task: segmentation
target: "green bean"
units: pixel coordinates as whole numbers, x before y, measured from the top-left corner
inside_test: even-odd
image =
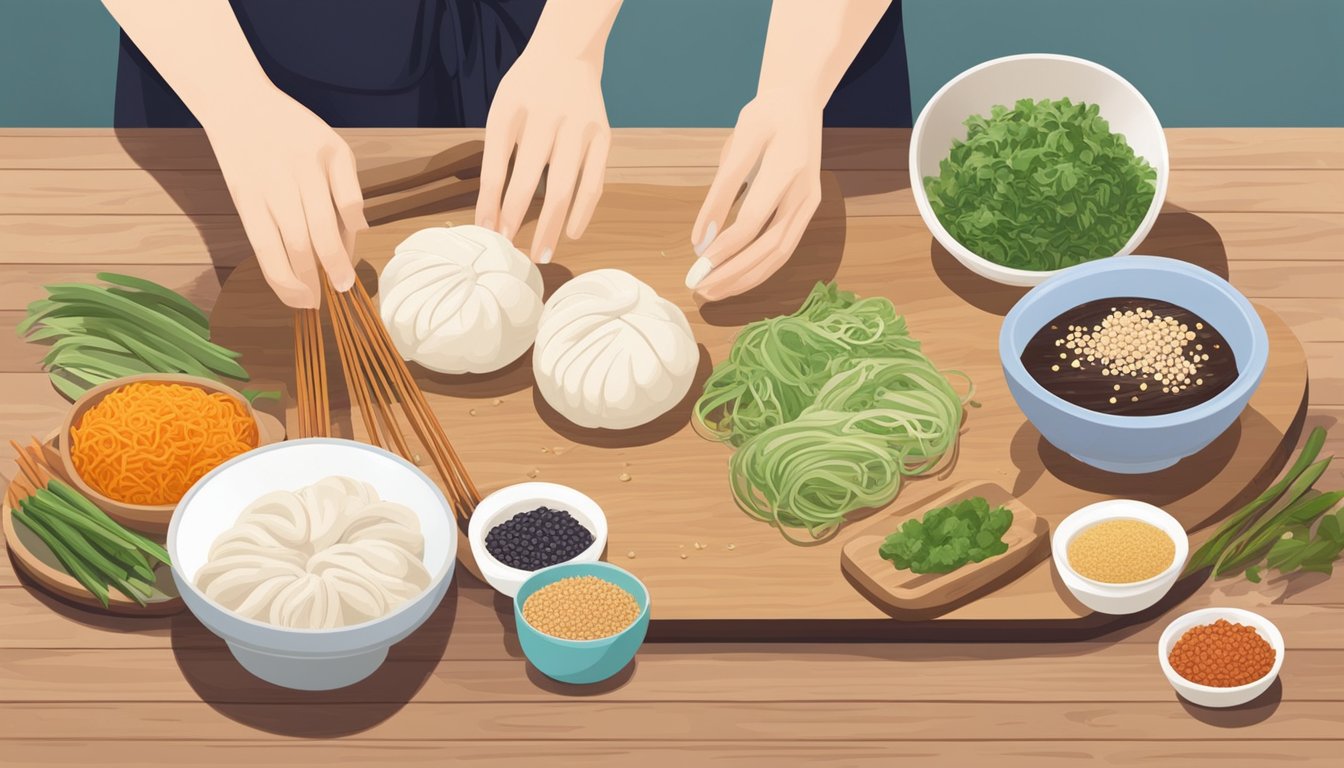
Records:
[[[41,523],[45,525],[54,533],[83,561],[95,569],[105,574],[118,575],[124,578],[129,572],[106,557],[89,543],[85,537],[65,520],[55,515],[48,514],[30,503],[32,498],[21,500],[21,506],[30,517],[40,518]]]
[[[82,350],[90,348],[124,354],[131,354],[131,351],[114,340],[98,336],[88,335],[64,336],[49,347],[49,351],[44,363],[51,359],[55,354],[68,349],[77,349]]]
[[[48,373],[49,380],[60,393],[71,400],[76,400],[84,394],[91,385],[86,385],[82,386],[72,381],[66,376],[62,375],[63,371],[60,369],[54,369]]]
[[[133,586],[127,577],[113,577],[109,579],[110,584],[118,589],[124,595],[138,604],[142,606],[146,605],[146,599],[149,595],[143,594]]]
[[[129,549],[112,546],[102,539],[96,537],[86,536],[86,540],[108,558],[124,566],[130,575],[136,575],[146,578],[153,578],[153,574],[148,561],[142,552],[133,548]]]
[[[95,576],[59,538],[55,533],[20,509],[11,511],[16,519],[36,534],[48,547],[69,575],[73,577],[101,602],[105,608],[108,604],[108,592],[105,584],[99,582]]]
[[[111,546],[134,551],[136,547],[131,543],[100,526],[78,512],[71,509],[46,489],[38,489],[35,494],[22,501],[32,506],[36,513],[48,518],[57,518],[82,532],[85,538],[95,536],[104,540]]]
[[[78,349],[68,348],[53,355],[49,355],[43,364],[65,368],[79,367],[91,370],[96,370],[109,374],[114,378],[141,374],[158,372],[156,368],[137,357],[123,353],[113,353],[98,349]]]
[[[186,330],[177,325],[175,333],[161,333],[159,328],[151,326],[139,327],[126,318],[115,318],[101,322],[99,328],[104,334],[114,330],[125,336],[134,338],[164,354],[195,360],[214,371],[246,381],[247,375],[234,358],[224,352],[222,347],[192,335],[196,344],[182,344],[176,340],[177,334],[191,334]]]
[[[160,562],[170,564],[169,555],[161,546],[145,537],[120,525],[80,493],[60,480],[53,478],[48,484],[48,490],[110,532],[117,535]]]
[[[215,378],[211,371],[192,356],[185,354],[174,354],[160,350],[117,327],[109,325],[102,330],[111,338],[125,345],[147,362],[158,367],[161,372],[169,372],[178,371],[207,378]]]
[[[115,288],[111,288],[108,292],[135,302],[146,308],[159,314],[170,320],[176,322],[205,340],[209,340],[209,331],[208,326],[200,325],[195,319],[182,314],[173,307],[157,297],[147,294]]]
[[[123,297],[111,294],[95,286],[80,284],[61,284],[47,287],[51,298],[56,301],[88,302],[93,305],[106,307],[129,320],[144,324],[143,331],[153,333],[175,344],[205,363],[218,362],[221,367],[231,366],[241,371],[235,360],[220,353],[217,346],[205,340],[173,321]],[[224,374],[230,371],[220,370]]]
[[[96,274],[97,279],[126,288],[132,288],[139,292],[156,298],[201,326],[208,327],[209,320],[205,313],[178,293],[151,281],[128,275],[106,272]]]

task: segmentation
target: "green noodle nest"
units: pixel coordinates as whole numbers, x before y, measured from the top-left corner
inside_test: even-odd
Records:
[[[743,329],[726,359],[714,369],[694,410],[701,429],[737,448],[730,462],[731,487],[737,504],[747,512],[780,528],[792,540],[785,528],[804,527],[814,541],[830,537],[852,510],[882,507],[896,498],[903,478],[930,472],[954,448],[966,400],[925,356],[888,299],[877,297],[861,299],[830,284],[818,283],[796,314],[754,322]]]

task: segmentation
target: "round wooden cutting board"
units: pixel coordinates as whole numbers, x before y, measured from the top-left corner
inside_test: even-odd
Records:
[[[715,361],[724,359],[739,328],[747,322],[795,310],[816,280],[836,279],[843,289],[890,298],[937,366],[966,372],[975,383],[978,407],[967,410],[958,462],[948,473],[909,482],[892,506],[871,515],[896,517],[961,482],[996,482],[1052,526],[1080,506],[1119,495],[1163,506],[1193,532],[1232,509],[1278,473],[1299,427],[1308,379],[1303,348],[1276,314],[1258,307],[1272,342],[1264,381],[1238,422],[1204,451],[1167,470],[1144,476],[1118,476],[1092,469],[1053,448],[1027,423],[1009,394],[999,367],[996,345],[1002,316],[1023,291],[978,279],[935,246],[918,216],[845,217],[845,200],[832,177],[824,175],[824,201],[802,244],[784,270],[750,295],[700,308],[682,283],[693,256],[687,238],[705,187],[609,183],[597,214],[583,240],[562,242],[556,263],[543,267],[548,294],[571,275],[609,266],[630,271],[684,310],[701,345],[701,363],[691,395],[669,414],[635,431],[609,432],[578,428],[559,417],[534,393],[530,356],[492,375],[452,377],[411,368],[482,493],[532,478],[568,484],[600,501],[610,520],[609,558],[644,579],[652,593],[654,636],[732,638],[918,636],[914,624],[890,618],[848,583],[841,572],[840,553],[856,525],[820,546],[794,546],[773,529],[737,510],[728,488],[729,448],[700,438],[689,425],[690,405]],[[293,382],[290,313],[273,298],[254,262],[232,273],[211,319],[218,342],[244,353],[245,365],[257,375]],[[1090,613],[1057,585],[1047,559],[1014,580],[928,623],[1025,630],[1033,637],[1075,626]],[[471,210],[385,223],[360,236],[361,276],[372,291],[379,269],[402,239],[422,227],[472,222]],[[334,374],[333,406],[343,410],[346,399],[339,373]],[[338,434],[360,436],[360,429],[341,411]],[[339,371],[334,342],[327,344],[330,370]],[[528,222],[516,241],[529,243],[533,224]]]

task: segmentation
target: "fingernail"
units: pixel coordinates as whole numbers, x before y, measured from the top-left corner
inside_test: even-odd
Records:
[[[700,256],[706,250],[717,234],[717,224],[711,221],[707,227],[706,232],[700,243],[696,245],[694,249],[697,256]]]
[[[703,281],[713,268],[713,263],[701,256],[688,271],[685,282],[687,288],[693,290]]]
[[[492,219],[487,217],[480,222],[480,226],[486,229],[493,230],[495,229],[495,221]]]
[[[332,286],[339,292],[345,292],[353,287],[355,280],[355,276],[353,273],[348,276],[343,278]]]
[[[538,261],[539,264],[549,264],[553,257],[553,249],[548,248],[543,251]]]

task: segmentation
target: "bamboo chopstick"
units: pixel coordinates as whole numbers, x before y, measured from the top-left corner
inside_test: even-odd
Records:
[[[325,358],[325,345],[319,309],[301,309],[294,312],[296,389],[298,406],[299,433],[303,437],[324,437],[330,434],[330,409]]]
[[[323,277],[323,294],[351,404],[357,411],[372,444],[391,450],[416,464],[420,461],[403,426],[403,419],[434,466],[460,524],[464,524],[480,500],[479,493],[403,359],[399,356],[367,290],[358,282],[348,291],[336,292]],[[323,358],[321,318],[315,310],[299,310],[295,319],[295,360],[299,426],[302,434],[330,434],[329,382]]]

